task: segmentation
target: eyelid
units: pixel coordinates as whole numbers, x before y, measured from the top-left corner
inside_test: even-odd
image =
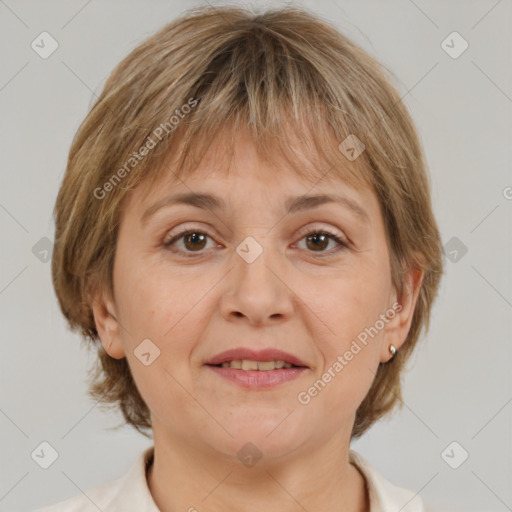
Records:
[[[316,256],[320,257],[332,255],[341,250],[351,248],[351,242],[343,235],[337,232],[332,227],[318,226],[313,226],[309,225],[301,229],[297,234],[298,239],[294,245],[298,244],[304,237],[315,234],[322,233],[330,236],[330,239],[337,243],[339,246],[328,251],[319,251]],[[194,256],[199,257],[207,253],[208,249],[196,252],[190,252],[172,249],[172,245],[181,239],[182,237],[192,233],[202,233],[215,242],[214,236],[202,227],[194,226],[189,227],[184,227],[172,235],[165,237],[162,244],[166,249],[179,254],[184,254],[187,256]],[[305,251],[310,253],[315,254],[315,251]]]
[[[180,224],[178,228],[169,230],[166,230],[163,242],[165,244],[171,241],[177,237],[181,237],[188,232],[199,232],[203,233],[207,235],[211,238],[213,238],[209,231],[214,229],[209,225],[205,228],[201,226],[191,224],[190,226],[186,225],[189,223],[184,224]],[[173,234],[170,233],[173,232]]]
[[[323,233],[328,234],[341,240],[347,245],[347,246],[351,244],[345,235],[332,228],[323,226],[309,226],[304,228],[299,231],[298,235],[302,237],[306,236],[312,233]]]
[[[188,252],[180,250],[176,250],[171,247],[185,236],[192,233],[199,233],[203,234],[210,239],[219,247],[219,244],[215,243],[215,238],[205,229],[192,226],[193,227],[185,227],[173,234],[169,236],[165,236],[162,242],[164,248],[171,251],[179,254],[194,255],[195,252]],[[198,256],[206,254],[207,250],[202,250],[202,251],[195,253]]]

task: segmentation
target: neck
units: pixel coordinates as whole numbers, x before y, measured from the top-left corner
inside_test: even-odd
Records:
[[[221,454],[216,455],[195,449],[182,440],[174,443],[158,444],[156,435],[154,456],[147,471],[147,482],[154,501],[161,512],[173,512],[179,510],[194,511],[204,509],[227,512],[242,510],[254,512],[295,512],[299,509],[353,512],[369,512],[369,498],[365,478],[355,465],[349,462],[348,448],[344,451],[329,445],[314,450],[307,457],[302,454],[286,459],[263,463],[263,458],[251,467],[245,467],[238,459],[229,461]]]

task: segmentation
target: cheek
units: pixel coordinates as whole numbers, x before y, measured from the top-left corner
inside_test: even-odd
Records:
[[[133,367],[135,379],[139,374],[144,379],[151,379],[151,389],[156,389],[167,381],[172,379],[166,370],[190,389],[190,376],[187,368],[195,347],[202,335],[204,320],[208,315],[204,308],[209,304],[204,295],[214,284],[198,285],[197,278],[184,281],[183,277],[164,275],[163,269],[151,268],[144,272],[131,271],[120,287],[120,303],[124,329],[122,334],[125,351],[129,354],[129,365]],[[148,339],[156,345],[158,356],[152,364],[154,371],[149,373],[140,368],[140,363],[133,353],[142,342]]]
[[[355,410],[366,394],[372,382],[380,360],[380,341],[383,334],[382,323],[379,319],[388,307],[387,300],[389,290],[387,281],[375,273],[369,272],[352,276],[347,275],[330,283],[326,294],[309,296],[313,303],[309,304],[312,310],[318,312],[317,327],[324,334],[316,339],[317,345],[321,353],[323,368],[318,368],[316,378],[325,376],[326,384],[321,393],[326,407],[334,400],[338,404],[344,404],[347,410]]]
[[[149,272],[145,275],[132,273],[132,278],[123,284],[122,311],[126,329],[123,333],[123,342],[129,365],[139,392],[153,414],[161,418],[171,418],[177,409],[185,410],[190,404],[190,397],[186,391],[193,389],[189,367],[189,361],[197,340],[200,339],[201,322],[197,315],[201,313],[198,294],[188,292],[181,282],[177,285],[170,280],[162,279],[162,272]],[[152,362],[148,365],[140,358],[142,343],[146,343]]]
[[[136,338],[144,337],[159,339],[164,338],[192,306],[193,296],[189,293],[190,287],[186,286],[178,276],[169,275],[161,265],[149,265],[141,259],[138,264],[135,258],[125,265],[120,264],[114,275],[118,278],[116,285],[117,296],[121,314],[126,324],[126,329]]]
[[[373,273],[369,271],[343,275],[338,279],[331,279],[321,293],[315,292],[305,297],[312,309],[318,313],[318,319],[327,327],[321,332],[328,332],[324,339],[330,341],[329,345],[334,346],[339,351],[349,346],[351,341],[375,323],[388,307],[387,300],[389,293],[388,280],[380,277],[378,273]]]

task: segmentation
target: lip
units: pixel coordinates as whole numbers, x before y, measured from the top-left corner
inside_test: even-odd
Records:
[[[207,367],[223,378],[244,388],[256,390],[271,388],[292,380],[300,376],[303,372],[307,371],[307,367],[294,367],[286,369],[285,368],[267,371],[251,370],[244,370],[228,367],[222,367],[207,365]]]
[[[208,360],[205,364],[208,365],[217,365],[227,361],[240,360],[250,360],[262,362],[275,361],[280,360],[298,367],[308,368],[308,365],[295,356],[281,350],[273,348],[268,348],[260,350],[256,350],[242,347],[238,347],[220,353]],[[269,373],[279,371],[277,370],[273,370],[269,372],[260,372],[263,373]],[[251,370],[242,370],[246,373],[251,373]],[[253,372],[259,372],[258,370]]]

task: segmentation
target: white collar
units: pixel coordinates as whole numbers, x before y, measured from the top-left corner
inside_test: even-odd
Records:
[[[369,495],[370,505],[370,512],[424,512],[423,502],[420,496],[412,491],[396,486],[389,481],[379,472],[362,456],[353,450],[349,450],[349,461],[353,463],[358,467],[365,478]]]
[[[153,458],[154,446],[150,446],[141,453],[124,476],[114,481],[97,486],[80,495],[59,504],[64,508],[49,507],[48,512],[58,512],[62,510],[69,510],[69,506],[72,502],[74,508],[78,504],[83,505],[72,510],[88,510],[92,503],[97,505],[105,512],[160,512],[154,501],[149,489],[146,476],[147,463]],[[370,502],[370,512],[425,512],[421,497],[414,492],[396,486],[390,482],[381,474],[363,457],[353,450],[349,450],[349,461],[359,469],[365,478]],[[45,508],[40,512],[46,512]]]
[[[379,472],[362,456],[353,450],[349,450],[349,461],[353,463],[358,467],[365,478],[370,500],[370,512],[424,512],[422,498],[413,492],[396,486],[389,481]],[[135,510],[147,512],[159,512],[150,493],[146,478],[146,465],[153,456],[154,445],[144,450],[125,477],[124,487],[121,496],[130,496],[123,505],[128,510]],[[133,505],[137,501],[137,508]]]

